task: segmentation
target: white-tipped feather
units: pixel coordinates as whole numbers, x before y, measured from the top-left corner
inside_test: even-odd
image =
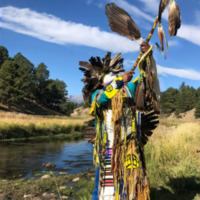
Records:
[[[162,52],[164,50],[163,37],[164,37],[167,48],[168,48],[168,44],[166,36],[163,28],[161,24],[159,24],[158,29],[158,33],[161,47]]]

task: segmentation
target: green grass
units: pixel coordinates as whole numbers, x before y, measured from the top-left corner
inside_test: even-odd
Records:
[[[81,125],[75,124],[71,125],[55,124],[50,125],[52,126],[47,125],[49,126],[42,125],[44,126],[38,126],[32,123],[27,125],[15,124],[8,124],[0,126],[0,140],[10,139],[29,138],[37,137],[42,136],[54,136],[60,134],[65,135],[69,135],[73,137],[72,133],[77,132],[81,132],[85,125]]]
[[[47,179],[35,178],[24,179],[8,180],[0,180],[1,181],[0,188],[0,194],[4,194],[6,197],[17,200],[21,200],[26,193],[26,195],[30,194],[34,196],[35,197],[39,197],[41,198],[43,193],[47,192],[48,193],[54,193],[57,197],[58,199],[58,196],[61,200],[63,195],[70,197],[70,199],[76,200],[81,199],[87,199],[87,200],[91,199],[91,194],[94,188],[94,181],[91,180],[91,177],[94,176],[94,170],[88,170],[87,172],[83,172],[75,175],[76,174],[57,175],[53,174],[50,172],[46,172],[45,174],[49,174],[51,177]],[[81,179],[77,182],[72,182],[72,180],[77,177]],[[60,186],[66,186],[66,188],[62,190],[61,191]],[[40,176],[45,175],[44,174],[37,174],[37,176]]]

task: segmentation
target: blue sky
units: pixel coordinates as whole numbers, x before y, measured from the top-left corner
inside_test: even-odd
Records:
[[[11,57],[20,52],[36,66],[43,61],[50,71],[50,78],[62,80],[67,84],[68,93],[71,95],[77,95],[81,94],[83,84],[80,80],[84,76],[79,70],[79,61],[88,61],[91,56],[97,56],[104,57],[107,51],[111,51],[113,56],[121,51],[124,58],[124,66],[126,70],[130,70],[139,53],[139,44],[130,40],[111,31],[109,27],[107,18],[105,14],[105,4],[113,2],[128,12],[137,24],[142,33],[142,37],[146,37],[152,26],[158,11],[159,0],[81,0],[1,0],[0,17],[0,43],[7,48]],[[162,22],[169,44],[167,60],[162,56],[158,50],[154,49],[154,57],[157,63],[161,92],[170,87],[178,88],[183,81],[187,84],[196,88],[200,87],[200,65],[199,61],[200,53],[200,1],[196,0],[184,1],[186,0],[177,0],[181,13],[181,19],[182,25],[177,34],[177,37],[169,37],[168,33],[167,24],[168,9],[164,12]],[[159,41],[156,30],[150,42],[153,45]]]

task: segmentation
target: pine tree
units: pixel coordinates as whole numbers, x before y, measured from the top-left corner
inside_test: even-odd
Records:
[[[200,118],[200,97],[199,97],[195,107],[195,118]]]
[[[15,55],[13,59],[18,66],[18,73],[17,86],[18,88],[21,92],[21,96],[29,98],[33,98],[33,90],[34,82],[33,80],[34,76],[33,71],[34,73],[34,65],[26,58],[20,53],[19,53]]]
[[[55,80],[51,79],[47,81],[46,91],[46,95],[45,100],[46,98],[46,103],[53,106],[57,106],[57,107],[61,104],[66,102],[68,93],[66,89],[67,86],[66,85],[64,82],[57,79]]]
[[[49,77],[49,70],[47,70],[47,66],[43,63],[40,63],[35,70],[34,75],[35,73],[35,83],[34,94],[36,101],[38,101],[40,103],[44,104],[46,103],[46,99],[44,98],[46,98],[47,88],[46,89],[47,85],[47,81]]]
[[[175,111],[176,111],[177,107],[177,100],[179,95],[179,91],[178,90],[171,87],[172,88],[169,88],[164,92],[161,94],[160,107],[163,113],[171,113]]]
[[[5,47],[1,46],[0,47],[0,68],[4,62],[9,58],[8,51]]]
[[[186,86],[184,82],[183,82],[180,87],[179,92],[180,90],[180,94],[178,99],[177,104],[178,105],[177,108],[179,111],[180,112],[185,112],[190,110],[194,108],[197,100],[196,90],[192,87]]]
[[[18,72],[18,66],[14,61],[10,60],[6,60],[1,67],[0,72],[0,96],[2,101],[8,104],[9,109],[10,109],[11,103],[16,103],[20,101],[21,99],[20,92],[18,88],[17,86],[16,88],[18,76],[17,70]]]

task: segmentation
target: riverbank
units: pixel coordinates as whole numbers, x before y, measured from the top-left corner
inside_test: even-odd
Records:
[[[67,135],[70,137],[77,137],[77,134],[71,134],[74,133],[81,132],[82,130],[85,126],[84,122],[92,118],[88,116],[80,117],[76,117],[54,116],[38,116],[22,114],[5,112],[0,112],[0,140],[17,139],[24,139],[45,136],[51,136],[51,137],[59,134],[63,135]]]
[[[94,178],[95,174],[93,169],[88,169],[87,171],[76,174],[68,174],[65,172],[60,172],[57,176],[50,171],[43,174],[37,174],[38,177],[31,178],[27,179],[5,180],[6,179],[0,180],[0,199],[9,200],[7,199],[24,200],[22,199],[29,200],[58,200],[56,199],[62,200],[66,199],[71,200],[87,200],[91,199],[91,195],[94,188],[94,182],[95,182]]]

